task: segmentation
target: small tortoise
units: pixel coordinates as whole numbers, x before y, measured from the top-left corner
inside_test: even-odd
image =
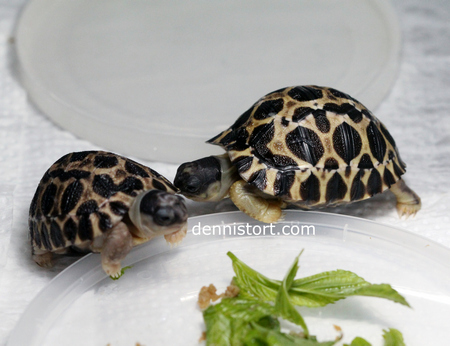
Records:
[[[199,201],[217,201],[228,196],[239,209],[253,218],[268,223],[277,221],[282,216],[281,209],[290,204],[306,209],[336,205],[366,199],[387,189],[391,190],[397,198],[397,209],[400,216],[415,214],[421,207],[420,198],[405,183],[401,178],[406,166],[401,159],[394,140],[385,127],[366,107],[348,95],[332,88],[313,86],[296,86],[281,89],[268,94],[259,100],[247,111],[241,115],[231,127],[207,142],[224,147],[228,154],[208,157],[182,164],[178,169],[174,184],[188,198]]]
[[[53,254],[65,254],[72,250],[101,252],[102,267],[107,274],[117,278],[121,271],[121,262],[133,247],[162,234],[171,245],[183,240],[187,230],[187,212],[183,198],[174,194],[177,190],[168,180],[153,170],[129,159],[112,153],[99,151],[85,151],[67,154],[59,159],[47,170],[39,184],[32,200],[29,212],[29,228],[33,258],[36,263],[42,266],[51,266]]]

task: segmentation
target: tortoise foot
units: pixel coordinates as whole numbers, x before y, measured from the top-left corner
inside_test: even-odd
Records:
[[[164,237],[167,243],[168,243],[172,246],[176,246],[185,238],[187,231],[187,226],[175,232],[168,234],[164,235]]]
[[[410,216],[414,216],[421,208],[421,200],[419,196],[412,190],[407,186],[404,180],[400,179],[395,184],[391,186],[391,190],[395,195],[397,199],[397,205],[396,207],[400,218],[407,218]]]
[[[39,254],[35,254],[33,255],[33,259],[40,267],[49,268],[53,267],[53,253],[51,252],[44,252],[46,253]]]

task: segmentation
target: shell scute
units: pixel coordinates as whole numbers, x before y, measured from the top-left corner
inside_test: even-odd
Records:
[[[311,86],[298,86],[291,88],[287,93],[291,98],[299,102],[306,102],[315,100],[320,99],[323,97],[323,93],[321,89]]]
[[[142,177],[146,178],[150,176],[149,175],[148,172],[139,165],[135,163],[130,160],[126,160],[125,164],[125,168],[128,173]]]
[[[362,142],[361,137],[356,129],[349,125],[345,121],[338,126],[336,128],[332,136],[333,140],[333,146],[335,151],[344,161],[348,166],[352,160],[359,155],[362,147]]]
[[[59,224],[56,220],[52,220],[50,226],[50,237],[52,242],[54,246],[58,248],[61,247],[65,247],[65,240],[61,231],[60,225]]]
[[[276,116],[279,112],[283,109],[284,103],[283,99],[279,98],[279,99],[265,101],[260,104],[255,111],[254,110],[253,117],[257,120],[262,120],[267,118]]]
[[[99,154],[95,156],[94,161],[94,167],[97,168],[111,168],[116,166],[119,162],[117,157],[115,156]]]
[[[361,181],[362,175],[361,171],[358,171],[354,178],[353,179],[351,186],[350,195],[350,199],[351,201],[355,201],[359,200],[363,198],[366,192],[365,186],[363,182]]]

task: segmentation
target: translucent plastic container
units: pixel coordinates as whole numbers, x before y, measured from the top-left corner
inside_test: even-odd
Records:
[[[333,340],[337,335],[332,325],[339,325],[344,333],[344,342],[349,343],[356,335],[365,338],[374,345],[382,345],[382,329],[396,328],[403,332],[407,346],[443,345],[448,336],[448,324],[450,313],[450,251],[443,246],[404,230],[352,217],[318,212],[305,212],[288,210],[283,221],[271,227],[254,221],[238,211],[189,218],[189,233],[180,246],[171,249],[161,237],[134,249],[123,264],[132,266],[119,280],[113,281],[102,272],[99,255],[88,255],[59,274],[30,304],[10,336],[7,346],[31,345],[133,345],[138,342],[144,345],[196,345],[204,328],[201,313],[196,303],[198,292],[202,286],[214,283],[219,291],[223,291],[233,276],[231,262],[225,253],[231,251],[250,266],[271,278],[282,279],[294,258],[304,248],[297,277],[312,275],[322,271],[340,269],[351,270],[372,283],[389,283],[405,297],[413,309],[382,299],[366,297],[352,297],[323,308],[313,309],[300,309],[312,333],[322,340]]]

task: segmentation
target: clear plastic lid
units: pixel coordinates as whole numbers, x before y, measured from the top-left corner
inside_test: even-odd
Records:
[[[205,141],[227,128],[258,99],[267,93],[286,86],[311,84],[331,86],[350,94],[372,109],[378,105],[395,80],[399,59],[400,33],[395,15],[389,0],[322,0],[306,1],[290,0],[281,2],[273,0],[253,1],[136,1],[124,2],[120,0],[31,0],[23,11],[16,32],[16,43],[22,78],[32,100],[40,109],[58,124],[78,136],[110,150],[151,160],[178,163],[219,152],[219,148],[206,145]]]

